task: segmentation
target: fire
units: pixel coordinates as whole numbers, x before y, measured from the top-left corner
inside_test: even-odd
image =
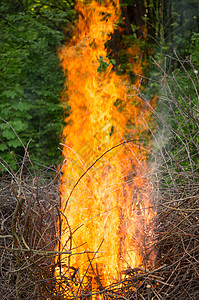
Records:
[[[79,18],[74,37],[71,42],[60,51],[60,59],[67,78],[67,85],[62,96],[63,103],[70,106],[70,115],[65,118],[66,126],[63,131],[64,144],[63,151],[64,159],[63,174],[61,178],[61,210],[62,228],[60,244],[60,251],[71,250],[73,255],[61,255],[61,267],[56,269],[56,276],[62,276],[66,274],[71,278],[71,282],[78,281],[89,289],[102,288],[118,280],[123,276],[122,270],[142,266],[146,267],[146,249],[150,246],[153,228],[150,222],[154,216],[154,212],[151,206],[151,199],[150,184],[146,176],[147,169],[146,160],[147,156],[150,151],[149,141],[145,144],[142,140],[146,135],[147,129],[146,125],[150,118],[150,113],[145,105],[138,96],[141,86],[141,82],[139,78],[133,87],[128,81],[127,76],[118,76],[113,70],[113,66],[107,57],[105,43],[109,39],[120,14],[119,1],[89,1],[88,5],[79,0],[76,7],[79,14]],[[135,73],[142,74],[140,62],[133,62],[132,67]],[[117,147],[114,146],[127,140],[133,140],[133,142],[125,143]],[[137,47],[134,51],[141,51]],[[131,58],[132,53],[128,52]]]

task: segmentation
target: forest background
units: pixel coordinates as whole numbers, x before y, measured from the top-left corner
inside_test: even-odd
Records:
[[[63,124],[63,105],[60,100],[65,80],[58,58],[58,49],[72,38],[74,27],[78,17],[74,9],[75,1],[67,0],[52,1],[14,0],[6,1],[2,0],[0,6],[0,114],[1,118],[0,123],[0,158],[15,170],[24,157],[24,149],[16,135],[17,133],[24,145],[28,145],[30,155],[36,169],[43,165],[55,165],[61,162],[61,152],[59,146]],[[143,67],[145,76],[151,79],[145,83],[147,93],[152,95],[160,92],[158,80],[161,76],[155,65],[153,58],[162,66],[167,74],[181,70],[176,60],[168,59],[169,56],[174,57],[174,50],[181,59],[191,56],[191,60],[197,70],[199,63],[199,6],[197,0],[168,1],[164,0],[128,0],[121,1],[122,17],[118,24],[123,31],[116,30],[112,36],[109,45],[109,58],[116,63],[117,73],[128,73],[128,62],[125,50],[139,43],[141,50],[141,55],[144,62]],[[132,82],[137,75],[129,71]],[[183,77],[180,84],[185,85]],[[65,113],[69,112],[69,108],[65,108]],[[172,124],[174,128],[178,124]],[[165,66],[165,55],[167,59]],[[145,33],[143,39],[143,29]]]

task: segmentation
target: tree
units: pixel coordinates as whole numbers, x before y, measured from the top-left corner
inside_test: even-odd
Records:
[[[1,132],[0,156],[9,163],[15,163],[13,156],[17,160],[24,155],[24,150],[13,129],[15,130],[25,145],[30,141],[29,147],[32,159],[41,164],[52,164],[56,162],[59,156],[58,146],[62,117],[62,109],[60,105],[60,94],[63,87],[64,78],[59,63],[57,52],[57,47],[64,41],[64,31],[67,23],[71,26],[74,15],[73,4],[66,1],[16,1],[2,1],[0,8],[0,25],[1,29],[0,52],[0,75],[1,79],[0,96],[0,109],[1,113],[0,134]]]

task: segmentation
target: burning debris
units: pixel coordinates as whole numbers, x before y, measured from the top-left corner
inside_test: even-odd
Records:
[[[151,112],[144,107],[144,103],[138,95],[141,88],[141,79],[137,79],[133,89],[130,86],[128,76],[118,76],[114,70],[112,64],[107,57],[107,51],[104,46],[114,31],[114,25],[118,20],[120,12],[119,1],[115,3],[108,1],[101,3],[97,1],[92,1],[87,5],[80,0],[75,7],[79,13],[79,20],[74,37],[69,45],[60,51],[60,59],[67,78],[67,97],[63,93],[63,102],[68,97],[71,110],[70,116],[65,119],[66,125],[63,132],[63,154],[65,162],[62,168],[61,187],[61,198],[62,226],[59,246],[62,252],[65,247],[73,253],[77,251],[81,254],[69,257],[62,255],[59,259],[61,267],[56,269],[56,276],[60,278],[66,273],[74,279],[74,274],[67,271],[72,267],[78,268],[78,275],[83,285],[88,284],[95,289],[95,284],[87,282],[89,277],[84,274],[98,278],[101,288],[122,279],[122,270],[127,268],[148,267],[153,264],[154,259],[151,247],[153,243],[153,220],[156,215],[151,196],[151,188],[146,173],[150,171],[145,159],[150,152],[150,140],[145,147],[141,137],[146,130],[145,121],[150,120]],[[132,67],[137,73],[142,74],[140,62],[133,61]],[[133,142],[123,143],[127,137],[133,137]],[[122,110],[118,106],[118,102],[123,104]],[[113,147],[119,143],[121,147]],[[68,240],[71,244],[68,249]],[[111,147],[113,151],[108,151]]]

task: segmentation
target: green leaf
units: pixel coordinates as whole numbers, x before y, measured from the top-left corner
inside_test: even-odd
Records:
[[[15,110],[17,110],[21,112],[26,112],[30,110],[31,106],[30,104],[23,101],[20,101],[16,103],[12,106]]]
[[[5,96],[9,98],[14,99],[17,95],[16,91],[14,90],[7,90],[3,92],[2,95],[3,96]]]
[[[2,137],[4,137],[9,140],[14,139],[16,136],[14,132],[13,133],[12,129],[8,130],[10,129],[5,129],[7,130],[3,130],[2,133]]]
[[[15,140],[9,140],[7,144],[8,144],[9,147],[12,147],[16,149],[17,147],[21,146],[21,145],[20,141],[16,138]]]
[[[1,143],[0,144],[0,151],[4,151],[8,149],[7,148],[5,144]]]

